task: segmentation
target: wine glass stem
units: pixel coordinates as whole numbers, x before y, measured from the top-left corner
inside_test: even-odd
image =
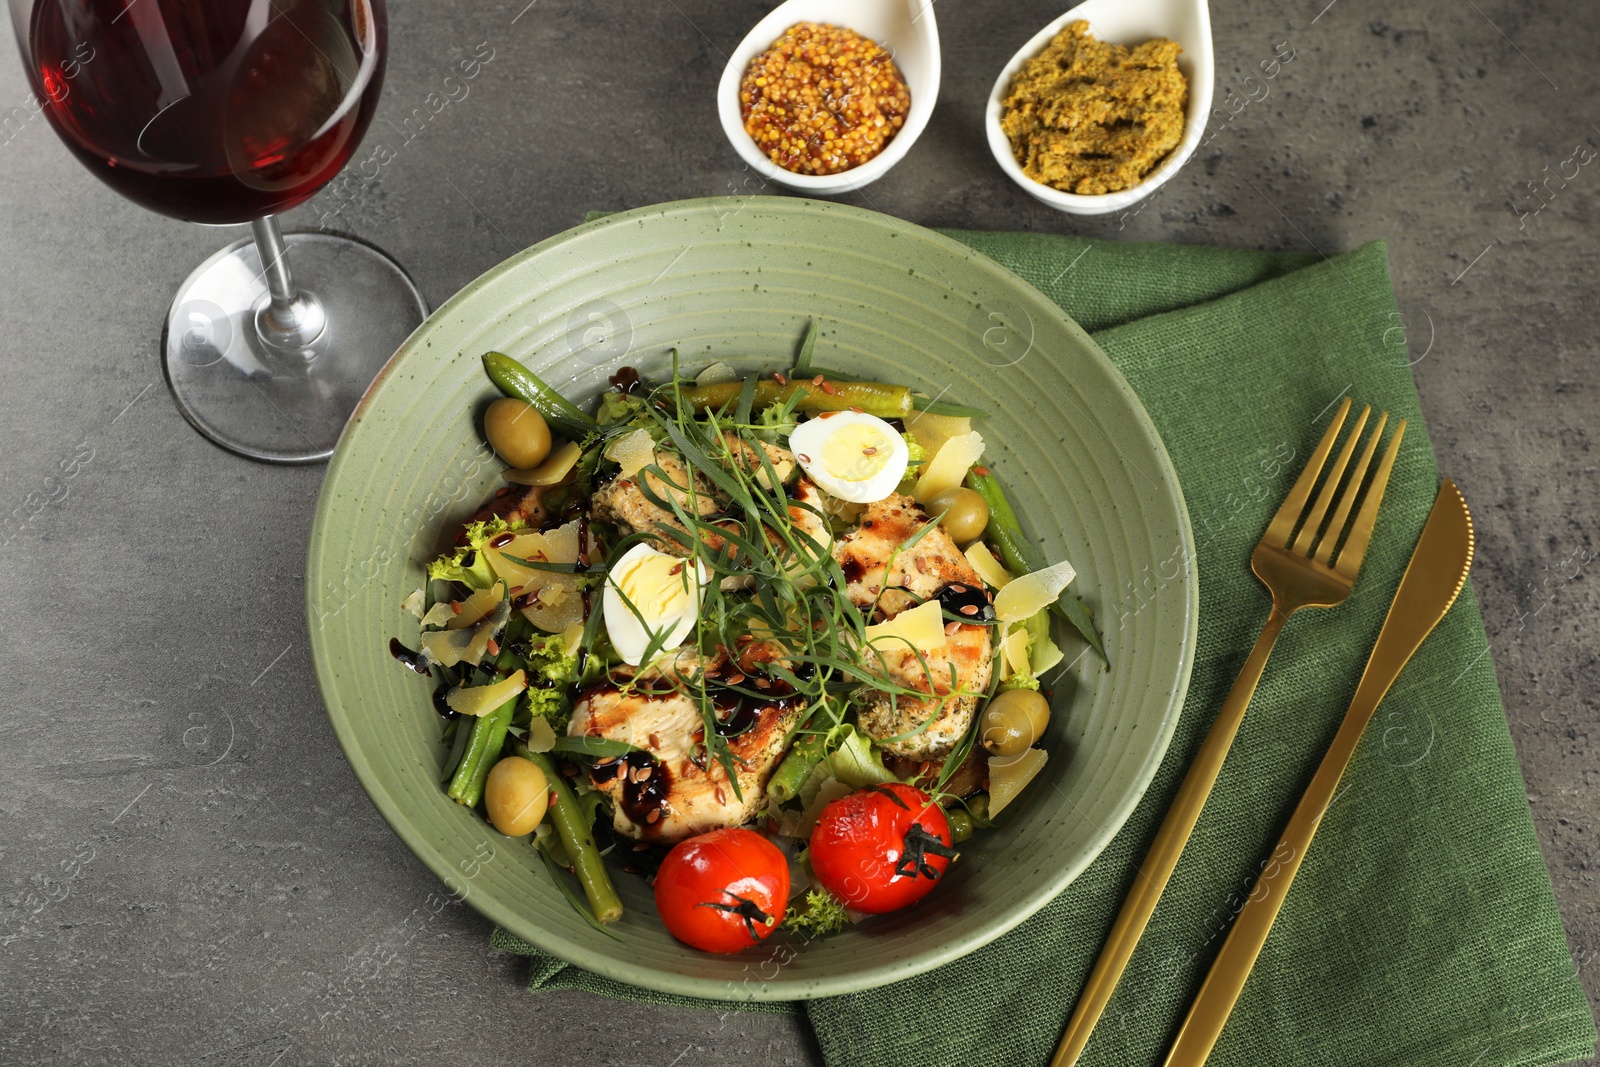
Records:
[[[309,360],[314,354],[310,347],[322,334],[326,326],[324,309],[314,295],[296,288],[288,263],[286,246],[275,216],[269,215],[251,222],[253,234],[269,291],[267,300],[256,311],[256,327],[264,342],[276,350],[301,353]]]

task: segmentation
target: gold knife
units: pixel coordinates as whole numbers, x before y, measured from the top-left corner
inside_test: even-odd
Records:
[[[1443,483],[1398,589],[1342,725],[1289,822],[1281,840],[1213,964],[1166,1059],[1164,1067],[1201,1067],[1209,1056],[1243,988],[1315,832],[1333,800],[1340,779],[1370,718],[1406,663],[1454,603],[1468,575],[1474,548],[1474,533],[1470,515],[1458,489],[1448,478]]]

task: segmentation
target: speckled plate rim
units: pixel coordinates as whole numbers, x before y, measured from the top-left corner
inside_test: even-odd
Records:
[[[1182,587],[1186,618],[1175,681],[1153,743],[1112,815],[1049,884],[999,915],[977,921],[964,935],[939,948],[845,975],[786,982],[781,977],[741,988],[747,1001],[795,1001],[842,995],[880,987],[942,966],[985,946],[1029,919],[1070,885],[1115,837],[1147,790],[1170,745],[1190,682],[1198,630],[1199,580],[1191,521],[1177,475],[1160,435],[1131,385],[1089,335],[1052,301],[1009,269],[955,240],[924,227],[875,211],[798,198],[729,196],[659,203],[605,216],[549,237],[492,267],[453,295],[411,334],[375,377],[350,417],[322,482],[307,551],[306,616],[315,676],[335,735],[360,784],[384,819],[415,856],[448,886],[458,879],[455,867],[408,819],[364,755],[344,709],[335,709],[326,696],[335,690],[334,674],[318,626],[317,591],[322,588],[320,559],[335,496],[328,489],[342,477],[351,438],[359,433],[368,409],[400,366],[410,359],[449,358],[425,347],[431,326],[452,314],[478,291],[524,264],[604,227],[624,226],[678,211],[701,211],[721,205],[736,208],[758,198],[767,210],[824,210],[839,215],[856,215],[918,240],[934,242],[961,256],[1039,314],[1056,320],[1079,339],[1127,404],[1134,431],[1149,450],[1178,525],[1184,562]],[[465,899],[481,915],[545,952],[598,975],[645,989],[713,1001],[730,1000],[728,981],[657,972],[587,955],[583,948],[557,931],[531,924],[513,908],[477,893]]]

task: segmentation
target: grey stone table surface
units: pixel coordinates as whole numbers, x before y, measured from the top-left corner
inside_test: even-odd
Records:
[[[0,47],[0,566],[7,577],[0,660],[5,743],[0,748],[0,1062],[109,1064],[446,1063],[730,1064],[819,1062],[800,1022],[610,1003],[571,992],[532,998],[521,989],[524,963],[487,947],[488,924],[466,907],[426,908],[436,882],[376,815],[337,748],[312,679],[302,613],[304,548],[323,470],[260,467],[212,448],[179,417],[163,385],[156,354],[160,314],[185,273],[238,230],[217,231],[160,218],[121,200],[75,162],[31,109],[16,50]],[[1600,6],[1549,1],[1222,0],[1214,6],[1219,91],[1255,92],[1242,81],[1284,41],[1296,56],[1143,210],[1124,218],[1073,220],[1036,204],[1000,174],[981,139],[981,106],[1003,61],[1064,4],[941,2],[945,82],[932,124],[898,169],[851,201],[926,224],[1331,253],[1384,237],[1439,464],[1462,484],[1480,522],[1478,586],[1539,837],[1586,990],[1600,1001],[1600,947],[1597,583],[1590,580],[1600,483],[1594,455],[1598,168],[1566,162],[1600,140],[1600,92],[1594,80]],[[339,184],[289,216],[287,224],[352,231],[395,254],[435,305],[509,254],[580,221],[585,211],[744,190],[745,171],[717,127],[711,96],[725,56],[769,5],[728,0],[484,0],[470,5],[395,3],[387,81],[369,144],[395,148],[373,180]],[[430,109],[452,62],[483,44],[493,53],[465,97]]]

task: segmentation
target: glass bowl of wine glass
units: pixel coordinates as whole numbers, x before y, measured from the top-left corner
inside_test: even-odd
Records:
[[[225,448],[257,460],[284,463],[316,462],[329,457],[349,414],[379,369],[428,312],[423,297],[402,268],[373,245],[330,232],[282,233],[275,217],[309,199],[344,167],[367,129],[381,93],[387,32],[384,0],[7,0],[31,84],[48,121],[71,152],[115,192],[151,210],[196,224],[252,226],[252,236],[227,245],[198,266],[181,285],[166,316],[161,343],[164,372],[179,409],[201,433]]]

